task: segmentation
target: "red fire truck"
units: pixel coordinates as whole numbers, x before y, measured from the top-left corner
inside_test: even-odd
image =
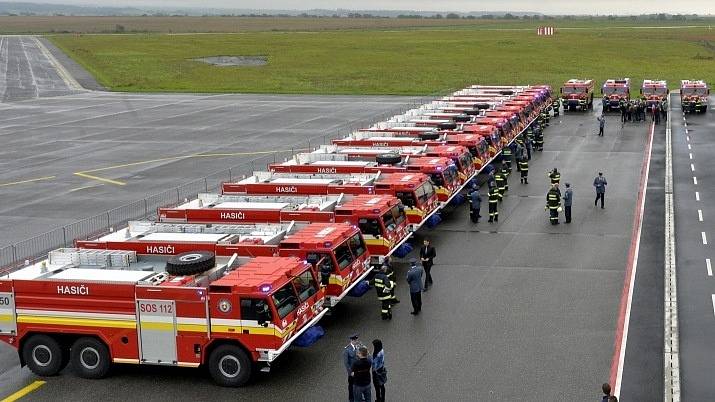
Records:
[[[318,283],[310,264],[301,259],[282,257],[260,257],[253,259],[218,257],[206,252],[192,252],[170,257],[160,256],[139,256],[132,251],[61,249],[51,252],[46,260],[0,277],[0,340],[17,349],[21,363],[40,376],[55,376],[70,362],[76,375],[86,378],[101,378],[107,375],[113,363],[120,363],[191,367],[205,366],[216,383],[223,386],[240,386],[245,384],[256,369],[265,366],[264,370],[301,335],[319,321],[327,311],[323,306],[325,291]]]
[[[410,209],[413,204],[419,211],[414,212],[426,219],[432,210],[421,206],[421,199],[430,200],[435,193],[439,202],[446,203],[459,191],[460,185],[457,170],[451,159],[440,157],[427,158],[423,157],[402,157],[398,155],[383,155],[376,157],[363,157],[337,153],[327,153],[320,149],[316,152],[295,154],[292,159],[282,163],[268,165],[270,170],[277,173],[345,174],[361,174],[368,173],[373,174],[385,172],[390,174],[379,176],[376,190],[380,193],[388,193],[400,198],[405,206]]]
[[[409,238],[410,231],[418,229],[421,222],[410,224],[405,214],[405,209],[399,199],[391,195],[384,194],[366,195],[342,195],[297,196],[273,195],[269,196],[253,195],[234,195],[200,194],[198,199],[173,208],[158,208],[158,218],[162,222],[220,223],[237,223],[260,222],[265,223],[292,222],[343,222],[358,226],[362,232],[372,257],[389,256]]]
[[[570,79],[561,87],[562,100],[565,110],[585,110],[593,108],[594,88],[594,81],[590,79],[580,80],[582,79]]]
[[[642,97],[646,102],[646,104],[649,108],[653,105],[661,106],[660,105],[667,100],[668,91],[667,82],[664,80],[644,80],[640,92]]]
[[[701,80],[682,80],[680,91],[681,103],[684,113],[703,113],[707,111],[709,100],[709,96],[710,92],[707,83]]]
[[[327,145],[323,145],[314,153],[336,153],[348,155],[352,157],[369,158],[373,158],[379,162],[382,160],[387,164],[391,160],[395,163],[402,161],[402,157],[418,158],[421,157],[442,157],[451,159],[458,170],[459,183],[463,184],[472,179],[476,172],[474,166],[471,155],[468,149],[460,146],[450,145],[434,146],[412,147],[359,147]]]
[[[601,92],[603,96],[603,107],[604,113],[613,110],[619,111],[621,102],[630,102],[630,78],[623,78],[621,79],[609,79],[605,81],[602,87]]]
[[[280,249],[295,236],[303,240],[314,236],[313,246],[306,248],[305,253],[319,253],[336,260],[348,250],[352,253],[354,263],[347,270],[342,267],[329,272],[315,265],[317,275],[323,285],[327,286],[326,305],[330,307],[336,305],[355,286],[366,277],[371,269],[371,258],[358,228],[353,225],[341,223],[314,223],[309,225],[281,224],[202,224],[139,222],[131,222],[127,228],[94,240],[74,242],[78,248],[103,250],[112,249],[132,251],[144,255],[174,255],[190,250],[207,251],[223,257],[235,254],[243,257],[272,256],[284,255]]]

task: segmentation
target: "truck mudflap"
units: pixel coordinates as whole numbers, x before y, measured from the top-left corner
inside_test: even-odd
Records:
[[[370,264],[370,261],[366,261],[366,271],[355,280],[338,296],[334,296],[328,297],[326,295],[325,304],[326,309],[322,311],[326,312],[328,308],[336,306],[355,286],[362,281],[366,279],[371,272],[373,270],[374,266]]]
[[[269,364],[277,359],[287,348],[291,346],[294,341],[310,328],[317,324],[328,311],[325,307],[323,310],[307,323],[287,341],[278,349],[255,349],[259,354],[258,362],[264,362]]]

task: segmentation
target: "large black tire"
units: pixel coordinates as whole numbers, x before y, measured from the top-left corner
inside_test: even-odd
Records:
[[[489,107],[491,106],[487,103],[478,103],[476,104],[475,104],[474,108],[478,110],[483,110],[491,108]]]
[[[103,378],[108,374],[111,367],[111,355],[106,345],[102,342],[95,338],[89,337],[83,337],[75,341],[71,347],[70,356],[73,370],[80,378],[95,379]]]
[[[376,161],[378,164],[391,165],[397,164],[401,162],[402,161],[402,157],[398,154],[390,153],[386,154],[376,155]]]
[[[471,119],[471,117],[469,115],[465,114],[461,114],[459,115],[458,115],[453,118],[454,122],[461,123],[465,122],[469,122]]]
[[[480,114],[480,110],[479,109],[475,109],[473,110],[466,110],[465,113],[466,115],[471,116],[476,116]]]
[[[169,259],[166,264],[166,270],[168,274],[179,276],[200,274],[215,266],[215,257],[214,253],[203,251],[196,251],[194,252],[188,252],[176,255]]]
[[[244,350],[237,346],[233,345],[221,345],[211,352],[208,362],[208,370],[215,383],[221,386],[230,387],[239,387],[244,385],[250,380],[254,365]]]
[[[437,140],[442,136],[438,133],[421,133],[419,136],[420,140],[426,141]]]
[[[445,123],[439,123],[436,127],[440,130],[453,130],[457,128],[457,124],[453,122],[447,122]]]
[[[61,346],[58,341],[50,336],[42,334],[37,334],[30,337],[24,344],[22,350],[23,359],[31,371],[38,376],[53,376],[59,373],[66,361],[64,355],[65,351]]]
[[[513,95],[514,93],[514,91],[512,90],[502,90],[498,92],[500,93],[498,94],[503,95]]]

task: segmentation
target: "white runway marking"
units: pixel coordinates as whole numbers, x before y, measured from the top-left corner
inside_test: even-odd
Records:
[[[700,222],[703,222],[703,217],[702,210],[699,209],[698,212],[698,217]]]
[[[699,192],[695,192],[695,195],[696,201],[700,201],[700,197]]]
[[[690,137],[688,136],[686,136],[686,140],[689,142],[690,141]]]
[[[706,233],[705,232],[701,232],[703,245],[707,245],[708,244],[707,241]]]
[[[708,276],[713,276],[713,274],[711,265],[711,261],[708,257],[708,259],[706,259],[706,266],[708,274]]]
[[[693,181],[695,186],[696,185],[698,184],[697,181],[697,177],[693,176]]]
[[[691,170],[692,171],[696,170],[695,169],[694,164],[690,164]]]
[[[691,153],[689,153],[689,159],[693,160],[691,159],[693,159],[693,154]]]
[[[691,145],[689,144],[687,145],[689,150],[691,150]]]

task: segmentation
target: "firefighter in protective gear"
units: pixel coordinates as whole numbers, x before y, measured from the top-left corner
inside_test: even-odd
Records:
[[[506,190],[506,179],[503,174],[501,169],[500,168],[495,170],[495,172],[494,176],[496,185],[496,189],[498,193],[498,200],[501,201]]]
[[[561,197],[559,189],[557,184],[554,184],[547,194],[546,199],[546,205],[545,209],[548,209],[550,217],[550,223],[553,225],[559,224],[559,211],[561,208]]]
[[[535,126],[534,129],[534,149],[539,151],[543,151],[544,143],[544,141],[543,132],[539,126]]]
[[[386,276],[386,267],[382,266],[375,276],[374,279],[374,283],[376,290],[378,299],[381,303],[381,316],[383,320],[392,320],[392,298],[391,294],[395,284]]]
[[[557,168],[553,168],[553,170],[547,174],[550,179],[550,182],[553,186],[554,184],[558,186],[560,183],[560,174],[557,170]]]
[[[521,174],[520,178],[520,182],[523,184],[528,184],[528,175],[529,165],[527,157],[524,154],[521,159],[519,159],[518,163],[518,167]]]
[[[498,203],[501,199],[498,189],[495,187],[490,189],[488,194],[489,214],[489,221],[490,223],[494,222],[498,222]]]
[[[554,114],[554,117],[556,117],[560,115],[561,101],[559,98],[557,98],[553,101],[552,106]]]
[[[387,277],[393,284],[393,286],[390,292],[392,304],[397,304],[401,302],[397,299],[395,292],[396,292],[396,286],[395,273],[391,265],[389,256],[387,256],[383,262],[381,266],[385,268],[385,273]]]
[[[511,170],[504,164],[502,164],[501,169],[501,171],[505,181],[505,192],[509,190],[508,179],[511,173]]]
[[[502,161],[504,166],[505,164],[509,172],[511,172],[511,162],[513,154],[512,150],[509,146],[505,146],[502,150]]]

